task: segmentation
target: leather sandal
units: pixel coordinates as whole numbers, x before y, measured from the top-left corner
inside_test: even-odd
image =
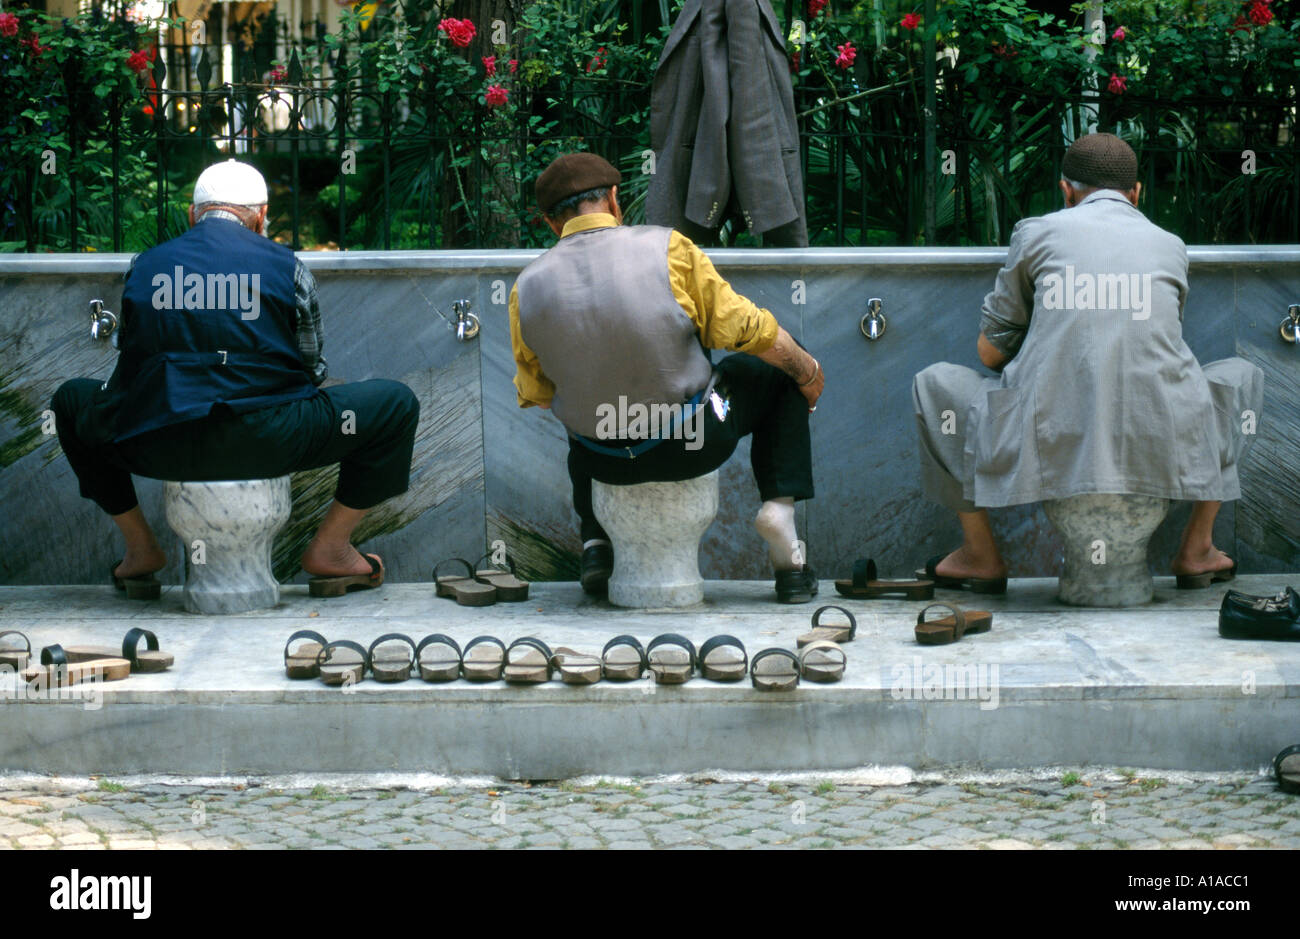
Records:
[[[855,638],[857,626],[855,618],[851,612],[841,606],[827,605],[816,610],[811,619],[812,630],[797,637],[797,646],[802,647],[816,641],[829,641],[837,643],[843,643],[851,641]],[[833,610],[843,614],[848,620],[847,624],[821,625],[821,617],[827,610]]]
[[[352,588],[369,589],[381,586],[384,581],[384,568],[377,554],[364,554],[363,556],[371,567],[371,573],[334,576],[313,576],[309,581],[309,594],[313,597],[331,597],[342,596]]]
[[[319,677],[318,654],[329,642],[319,633],[309,629],[295,631],[288,639],[284,651],[284,661],[286,676],[291,679],[306,679]],[[291,652],[294,642],[300,640],[309,640],[300,644],[295,650]]]
[[[947,644],[959,641],[966,633],[983,633],[991,630],[993,618],[991,613],[984,611],[967,611],[956,605],[938,601],[928,605],[918,613],[914,632],[917,643],[934,645]],[[951,616],[926,622],[925,615],[934,608],[941,608],[952,612]]]
[[[586,653],[582,653],[566,647],[558,647],[552,655],[552,664],[559,671],[561,679],[565,684],[583,685],[594,684],[602,678],[602,660],[597,656]]]
[[[1273,766],[1275,778],[1280,788],[1285,792],[1300,794],[1300,744],[1287,747],[1276,755]]]
[[[641,643],[632,635],[620,635],[608,641],[603,648],[601,657],[603,677],[608,680],[617,681],[631,681],[640,679],[649,666],[645,650]]]
[[[543,641],[534,637],[522,637],[515,640],[507,647],[502,677],[505,681],[515,683],[542,683],[550,680],[554,670],[554,653]]]
[[[963,578],[949,577],[937,574],[936,567],[947,555],[936,555],[927,561],[924,570],[916,570],[917,577],[932,580],[936,587],[948,589],[965,589],[978,594],[995,595],[1006,594],[1007,578],[981,578],[971,577]]]
[[[646,647],[646,654],[649,667],[657,684],[680,684],[689,681],[693,675],[698,658],[695,647],[689,639],[678,634],[666,633],[653,638]],[[654,655],[658,651],[658,658]]]
[[[416,647],[416,661],[421,678],[427,682],[444,682],[456,680],[460,675],[463,653],[455,640],[445,634],[430,634],[422,639]],[[430,655],[425,655],[425,649],[432,647],[433,651]]]
[[[372,676],[377,681],[387,683],[401,682],[408,680],[415,665],[418,653],[415,643],[409,636],[399,633],[389,633],[376,638],[365,653]],[[399,653],[394,648],[397,643],[405,643],[406,648]],[[388,645],[387,649],[380,648]]]
[[[801,678],[811,681],[824,683],[829,682],[836,682],[842,679],[847,665],[847,655],[837,643],[825,640],[817,640],[801,647],[797,653]]]
[[[500,638],[485,635],[476,637],[466,644],[462,656],[461,666],[463,677],[469,681],[496,681],[501,679],[504,667],[507,648]]]
[[[1237,567],[1235,561],[1230,568],[1226,569],[1195,574],[1175,574],[1176,582],[1176,589],[1200,589],[1208,587],[1214,583],[1231,581],[1235,578]]]
[[[757,653],[753,658],[750,669],[751,681],[754,688],[765,691],[789,691],[797,687],[800,680],[801,664],[796,654],[784,648],[768,648]]]
[[[0,667],[7,667],[15,671],[20,671],[27,667],[31,654],[31,646],[28,637],[18,630],[7,630],[0,633],[0,640],[7,636],[14,636],[21,637],[23,644],[21,648],[10,643],[0,644]]]
[[[432,578],[435,584],[435,594],[439,597],[455,599],[458,604],[475,607],[491,605],[498,599],[498,592],[495,586],[478,577],[473,566],[467,560],[460,558],[449,558],[439,562],[433,569]],[[465,575],[447,575],[439,576],[439,570],[450,564],[459,565],[465,569]]]
[[[124,658],[110,657],[90,660],[75,664],[69,663],[64,650],[60,645],[56,644],[42,648],[40,655],[40,665],[27,668],[22,674],[24,681],[39,688],[64,687],[87,680],[114,681],[130,677],[131,663]]]
[[[701,645],[698,656],[701,675],[708,680],[724,682],[737,681],[744,678],[748,670],[748,656],[742,641],[730,635],[716,635],[707,640]],[[739,650],[739,660],[734,655],[726,656],[713,654],[726,649]]]
[[[884,581],[877,579],[877,566],[874,559],[860,558],[854,562],[852,577],[848,580],[835,580],[836,591],[847,598],[870,599],[892,596],[899,596],[912,600],[927,600],[933,598],[935,584],[932,579],[921,579],[910,581]]]
[[[142,576],[120,577],[114,573],[117,567],[123,562],[119,559],[110,566],[109,575],[116,590],[124,591],[129,599],[150,600],[156,600],[160,598],[161,586],[155,572]]]
[[[126,659],[131,664],[131,673],[147,673],[164,671],[171,667],[174,662],[174,657],[171,653],[160,651],[158,639],[152,631],[137,627],[128,631],[124,637],[120,651],[120,657]],[[87,647],[77,646],[64,649],[68,663],[80,663],[102,659],[119,657],[119,650],[106,647]],[[138,648],[141,639],[145,640],[146,651],[141,652]]]

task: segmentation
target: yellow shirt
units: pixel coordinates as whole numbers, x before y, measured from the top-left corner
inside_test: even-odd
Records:
[[[685,313],[698,327],[701,342],[708,348],[757,354],[768,350],[777,338],[779,326],[774,315],[737,293],[717,272],[709,258],[688,238],[673,230],[669,238],[668,251],[669,280],[675,298]],[[517,365],[515,383],[519,406],[550,405],[556,387],[543,372],[536,356],[521,338],[517,285],[509,295],[509,314],[513,355]],[[564,226],[560,238],[579,232],[616,225],[615,217],[606,213],[591,213],[573,217]]]

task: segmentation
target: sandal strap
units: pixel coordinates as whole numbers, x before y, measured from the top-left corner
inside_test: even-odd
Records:
[[[139,627],[134,627],[125,635],[122,645],[122,657],[130,662],[133,670],[138,667],[138,642],[143,638],[146,643],[146,650],[151,651],[159,651],[159,641],[152,631]]]
[[[964,630],[966,622],[965,612],[957,605],[941,601],[936,601],[929,604],[918,613],[917,620],[917,626],[925,624],[925,616],[931,609],[940,608],[950,611],[953,615],[956,628],[959,632]]]
[[[641,643],[633,635],[626,634],[615,637],[608,641],[603,648],[601,654],[602,665],[604,664],[607,653],[613,648],[620,646],[627,646],[635,649],[639,657],[639,668],[642,673],[648,666],[648,655]]]
[[[405,642],[412,651],[411,664],[415,664],[418,657],[418,650],[413,640],[407,635],[395,632],[382,635],[373,641],[366,652],[366,659],[373,671],[374,651],[380,645],[387,642]]]
[[[463,661],[470,650],[476,646],[481,645],[486,643],[495,645],[499,647],[504,655],[507,650],[505,643],[500,639],[494,636],[488,635],[481,635],[470,640],[465,646],[461,655]]]
[[[302,629],[293,633],[287,640],[284,652],[284,657],[286,661],[288,660],[290,647],[295,640],[304,639],[308,639],[317,643],[322,647],[328,645],[328,641],[319,633],[313,630],[307,629]]]
[[[779,656],[787,658],[791,661],[797,673],[800,669],[802,664],[796,654],[787,649],[774,647],[770,647],[762,650],[754,655],[750,665],[750,670],[752,675],[757,665],[762,659],[772,656]]]
[[[1287,746],[1276,755],[1273,764],[1274,774],[1275,780],[1280,782],[1283,775],[1282,768],[1282,763],[1290,757],[1300,755],[1300,744]]]
[[[454,557],[445,559],[437,563],[433,569],[432,578],[435,584],[438,582],[438,573],[440,569],[449,564],[458,564],[465,568],[467,576],[471,579],[477,579],[475,569],[466,559],[458,557]]]
[[[718,648],[727,647],[736,647],[742,652],[742,663],[744,667],[748,668],[748,654],[742,642],[736,637],[724,634],[720,634],[710,638],[701,645],[698,655],[700,663],[704,664],[710,654]]]
[[[415,647],[415,660],[418,664],[421,659],[421,652],[430,645],[446,645],[453,649],[456,653],[458,660],[463,660],[463,653],[460,647],[452,637],[440,633],[425,636]],[[478,637],[483,639],[488,637]]]
[[[829,640],[816,640],[801,647],[796,654],[800,664],[804,664],[805,656],[809,653],[815,651],[831,653],[837,651],[843,664],[847,664],[847,655],[839,644]]]
[[[674,633],[664,633],[653,638],[646,647],[645,652],[648,663],[650,653],[657,647],[665,645],[673,645],[678,646],[688,651],[690,658],[690,664],[692,668],[696,667],[698,660],[696,648],[692,642],[687,637]]]
[[[31,646],[29,638],[23,633],[17,630],[6,630],[1,632],[0,633],[0,638],[10,635],[15,635],[20,637],[24,640],[25,650],[30,656],[31,650]]]
[[[877,567],[874,559],[866,558],[859,558],[854,563],[851,583],[854,588],[864,588],[868,582],[877,580]]]
[[[496,567],[492,560],[492,553],[490,552],[485,554],[475,562],[474,569],[476,574],[481,563],[486,560],[489,563],[487,569],[500,571],[503,573],[506,571]],[[516,574],[516,567],[513,558],[507,554],[506,559],[506,563],[509,573]]]
[[[43,666],[54,666],[60,669],[66,669],[68,662],[66,653],[62,646],[58,644],[43,647],[40,654],[40,661]]]
[[[318,666],[329,663],[329,653],[336,648],[345,648],[356,652],[362,656],[362,667],[363,673],[370,668],[370,659],[367,650],[359,644],[351,640],[337,640],[325,643],[317,654],[316,662]]]
[[[844,614],[848,618],[849,632],[849,639],[855,638],[857,626],[856,619],[852,613],[844,607],[835,605],[825,605],[816,610],[812,617],[811,624],[813,628],[835,628],[833,627],[821,627],[820,620],[823,613],[828,610],[834,610]]]
[[[535,637],[528,636],[515,639],[506,649],[506,664],[510,664],[509,656],[511,651],[517,647],[525,646],[542,653],[545,657],[548,680],[552,675],[555,667],[553,662],[554,654],[550,647],[543,641]]]

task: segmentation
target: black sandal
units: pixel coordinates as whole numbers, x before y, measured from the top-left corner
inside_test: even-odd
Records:
[[[501,680],[507,648],[500,638],[484,635],[473,638],[464,648],[461,660],[462,675],[466,680],[479,682]]]
[[[504,571],[494,567],[479,569],[478,565],[485,561],[491,562],[491,554],[485,554],[475,565],[475,579],[496,588],[497,599],[506,602],[518,602],[528,600],[530,583],[517,578],[514,560],[507,555],[506,562],[508,570]]]
[[[1277,754],[1274,761],[1274,775],[1280,789],[1285,792],[1300,794],[1300,744],[1287,747]],[[1283,765],[1290,763],[1290,768]]]
[[[477,607],[495,604],[498,597],[498,592],[495,586],[478,576],[473,565],[463,558],[449,558],[439,562],[434,567],[432,577],[435,584],[435,594],[439,597],[455,599],[458,604]],[[463,566],[466,572],[465,576],[438,575],[439,570],[449,563]]]
[[[15,671],[20,671],[27,667],[31,654],[31,642],[25,634],[17,630],[7,630],[0,633],[0,639],[6,636],[20,636],[25,644],[23,648],[8,645],[0,647],[0,666],[6,666]]]
[[[120,657],[128,660],[131,664],[131,673],[149,673],[167,670],[174,662],[174,657],[171,653],[160,651],[158,639],[152,631],[138,627],[128,630],[123,640],[120,652]],[[64,650],[69,663],[78,663],[99,659],[119,657],[119,650],[103,647],[69,647]],[[141,639],[145,639],[146,651],[140,652],[138,648]]]
[[[631,681],[640,679],[649,666],[647,655],[643,645],[632,635],[620,635],[608,641],[603,648],[601,656],[603,677],[607,680],[618,681]],[[624,649],[629,649],[636,654],[632,658],[625,653],[621,655],[611,655]]]
[[[154,572],[142,577],[137,576],[128,578],[120,577],[114,573],[116,568],[123,562],[120,558],[110,566],[109,573],[116,590],[124,591],[129,599],[148,600],[156,600],[160,598],[161,585]]]
[[[389,683],[408,681],[419,653],[413,640],[407,635],[398,633],[389,633],[374,639],[366,653],[372,676],[376,681]],[[380,656],[376,656],[376,651],[382,644],[404,642],[409,650],[397,658],[391,653]]]
[[[757,653],[753,658],[750,669],[752,686],[764,691],[785,691],[792,690],[799,685],[802,665],[795,653],[783,648],[767,648]],[[770,660],[768,667],[760,671],[759,666],[764,660]],[[788,660],[784,669],[780,668],[778,660]]]
[[[320,633],[309,629],[295,631],[287,640],[284,652],[284,660],[286,676],[291,679],[306,679],[319,677],[318,654],[329,643]],[[311,640],[298,647],[294,653],[290,654],[290,648],[296,640]]]
[[[378,588],[384,581],[384,569],[376,554],[362,554],[372,570],[367,574],[357,574],[330,576],[312,576],[309,581],[309,595],[318,598],[344,596],[351,588],[366,589]]]
[[[875,559],[860,558],[855,561],[851,580],[835,580],[836,591],[843,596],[851,598],[870,599],[898,595],[911,600],[933,599],[935,583],[932,579],[920,579],[912,581],[879,581]]]
[[[843,607],[832,605],[828,605],[815,610],[811,622],[812,630],[797,637],[796,641],[798,646],[802,647],[816,641],[829,641],[837,643],[851,642],[856,636],[857,623],[855,618],[851,612]],[[848,620],[848,624],[823,626],[821,622],[822,614],[829,610],[833,610],[843,614]]]
[[[961,640],[965,634],[985,633],[991,630],[993,620],[992,613],[985,611],[967,611],[956,605],[938,601],[928,605],[918,613],[914,633],[917,643],[933,645],[949,644]],[[942,608],[951,612],[952,616],[926,622],[925,614],[935,608]]]
[[[743,679],[748,670],[748,656],[742,641],[730,635],[716,635],[705,641],[700,647],[698,657],[701,675],[706,679],[723,682],[737,681]],[[710,663],[709,658],[710,654],[722,648],[734,648],[740,651],[740,660],[731,659]]]
[[[337,640],[325,643],[317,653],[316,662],[319,678],[324,684],[332,686],[355,684],[363,679],[366,671],[369,667],[369,660],[367,650],[352,640]],[[356,654],[361,661],[336,662],[333,654],[335,649],[342,649]]]
[[[947,589],[967,589],[974,593],[995,595],[1006,594],[1007,578],[954,578],[937,574],[936,567],[947,555],[936,555],[927,561],[924,570],[916,570],[918,578],[922,577],[932,580],[935,586]]]
[[[689,639],[678,634],[666,633],[653,638],[646,647],[646,657],[651,671],[654,675],[657,684],[680,684],[689,681],[693,675],[698,658],[695,646]],[[673,661],[656,661],[651,657],[657,647],[677,647],[664,650],[680,655],[675,649],[683,650],[687,656],[687,662]]]
[[[456,680],[460,676],[463,654],[455,640],[445,634],[430,634],[422,639],[416,647],[416,660],[421,678],[427,682],[446,682]],[[454,651],[454,657],[448,658],[443,656],[430,660],[425,659],[423,652],[428,646],[440,646]]]
[[[506,682],[523,683],[542,683],[550,680],[554,670],[554,654],[548,645],[541,640],[534,637],[522,637],[515,640],[507,647],[502,677]],[[519,661],[511,661],[511,654],[516,649],[520,650]],[[521,661],[536,655],[541,655],[541,661]]]

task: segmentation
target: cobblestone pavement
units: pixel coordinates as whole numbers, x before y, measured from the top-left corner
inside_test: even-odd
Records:
[[[148,779],[125,785],[107,779],[73,782],[0,779],[0,848],[554,848],[924,847],[929,848],[1300,848],[1300,798],[1278,792],[1272,780],[1225,776],[1171,779],[1117,771],[972,782],[870,786],[805,778],[794,782],[688,780],[541,784],[453,785],[435,789],[345,788],[273,788],[253,782],[185,786]]]

